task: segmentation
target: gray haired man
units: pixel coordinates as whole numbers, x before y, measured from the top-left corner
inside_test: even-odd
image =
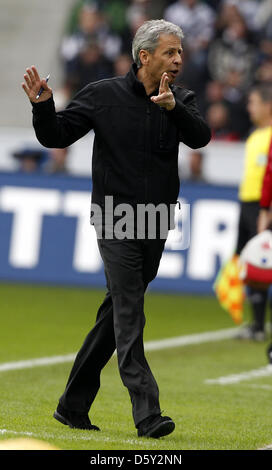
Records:
[[[144,354],[143,333],[145,323],[144,306],[144,296],[147,286],[156,276],[167,235],[161,238],[156,226],[152,233],[158,235],[150,237],[148,226],[138,238],[137,219],[133,237],[123,237],[113,231],[112,237],[103,235],[108,232],[105,199],[111,197],[113,210],[125,204],[135,210],[141,204],[169,207],[176,203],[179,192],[178,163],[178,148],[181,141],[193,148],[204,147],[210,141],[210,131],[199,113],[193,92],[174,85],[175,78],[180,71],[182,62],[181,29],[174,24],[161,20],[152,20],[143,24],[136,33],[133,43],[133,57],[135,62],[126,76],[103,80],[88,85],[78,93],[64,111],[56,113],[52,93],[45,80],[41,80],[35,67],[28,68],[23,87],[33,106],[33,123],[37,138],[45,147],[66,148],[93,128],[95,135],[92,163],[92,207],[99,206],[104,217],[102,234],[98,239],[98,245],[104,264],[108,290],[105,298],[98,311],[95,325],[88,335],[74,362],[67,384],[54,415],[61,423],[80,429],[99,430],[89,420],[88,414],[100,386],[100,373],[116,348],[121,378],[130,395],[134,422],[140,436],[158,438],[172,432],[175,426],[172,419],[161,415],[158,387]],[[40,98],[35,98],[41,86],[45,89]],[[120,211],[118,221],[120,227]]]

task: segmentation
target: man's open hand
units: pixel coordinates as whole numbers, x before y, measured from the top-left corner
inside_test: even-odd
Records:
[[[169,86],[169,78],[166,72],[164,72],[161,78],[159,90],[159,95],[150,97],[152,98],[150,99],[155,103],[162,107],[166,108],[166,110],[171,111],[175,106],[175,99],[173,94]]]
[[[30,100],[35,103],[45,101],[49,99],[52,95],[52,90],[47,84],[45,79],[40,79],[39,75],[35,66],[26,69],[27,74],[24,74],[25,83],[22,83],[22,87]],[[36,97],[41,87],[45,90],[37,100]]]

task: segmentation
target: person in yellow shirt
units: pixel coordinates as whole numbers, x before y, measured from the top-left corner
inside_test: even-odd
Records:
[[[241,183],[239,189],[239,199],[241,204],[236,252],[238,256],[245,245],[251,238],[257,234],[257,224],[259,213],[259,202],[261,198],[263,180],[267,163],[267,159],[272,133],[272,85],[257,85],[249,92],[248,106],[248,110],[250,118],[255,128],[246,141],[244,171]],[[248,290],[248,298],[251,305],[253,320],[251,324],[240,331],[237,337],[240,339],[253,339],[259,341],[265,340],[265,317],[268,294],[266,290],[249,287]]]

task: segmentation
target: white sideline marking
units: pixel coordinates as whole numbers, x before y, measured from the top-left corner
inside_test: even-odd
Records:
[[[233,338],[237,332],[237,328],[233,328],[229,329],[226,329],[189,335],[176,337],[160,340],[150,341],[145,343],[145,351],[150,351],[159,350],[190,345],[223,340],[226,339]],[[0,372],[23,369],[56,364],[68,362],[72,362],[75,358],[75,353],[71,354],[39,358],[37,358],[26,360],[10,362],[0,364]]]
[[[263,448],[256,449],[259,450],[272,450],[272,444],[268,445]]]
[[[267,390],[271,391],[272,389],[272,385],[262,384],[247,384],[245,385],[249,388],[253,388],[258,389]]]
[[[35,438],[47,440],[50,439],[56,439],[56,438],[64,440],[73,440],[77,441],[81,440],[90,442],[91,441],[115,443],[121,444],[140,445],[148,445],[148,447],[153,447],[157,448],[157,443],[153,442],[149,439],[148,440],[138,438],[136,439],[116,439],[105,436],[98,438],[93,434],[84,435],[80,435],[78,431],[76,434],[72,434],[72,429],[70,437],[68,434],[62,435],[56,435],[52,433],[37,433],[21,431],[16,431],[5,429],[0,429],[0,435],[9,434],[13,435],[28,436]],[[256,450],[272,450],[272,443],[262,448]]]
[[[31,432],[22,432],[12,431],[5,429],[0,429],[0,434],[2,434],[2,435],[7,433],[10,434],[18,434],[22,435],[33,436],[33,433]]]
[[[234,374],[217,378],[215,379],[208,379],[204,381],[204,383],[209,384],[229,385],[230,384],[238,383],[245,380],[249,380],[253,378],[265,377],[271,375],[272,375],[272,364],[268,364],[267,366],[245,372],[240,373],[238,374]]]
[[[100,441],[106,442],[123,444],[140,445],[147,445],[153,447],[157,447],[157,444],[152,442],[148,442],[144,439],[136,438],[138,439],[116,439],[101,435],[102,433],[101,431],[98,435],[102,437],[96,437],[95,434],[87,432],[89,434],[80,435],[77,429],[75,434],[71,429],[71,434],[58,434],[43,432],[45,433],[37,433],[22,431],[16,431],[5,429],[0,429],[0,435],[8,434],[15,435],[26,436],[34,438],[42,439],[47,440],[52,439],[56,439],[56,437],[59,439],[65,440],[69,439],[77,441],[79,440],[86,441],[91,442],[89,441],[102,442]]]
[[[9,362],[0,364],[0,372],[8,371],[13,370],[18,370],[27,368],[31,368],[39,366],[46,366],[48,365],[61,363],[73,361],[75,357],[75,354],[67,354],[67,355],[47,357],[33,359],[13,362]]]
[[[160,340],[152,341],[145,343],[145,350],[148,351],[159,350],[177,347],[216,341],[233,338],[236,334],[238,330],[237,328],[227,329],[214,331],[195,334],[183,336]]]

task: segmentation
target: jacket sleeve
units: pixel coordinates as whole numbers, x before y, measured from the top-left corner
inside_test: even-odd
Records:
[[[260,207],[263,209],[269,209],[272,201],[272,140],[271,138],[270,148],[269,148],[267,164],[263,181],[262,189],[262,193],[260,201]]]
[[[56,112],[53,98],[40,103],[32,103],[33,121],[33,125],[38,141],[44,146],[50,148],[64,148],[72,144],[90,131],[93,127],[93,120],[95,107],[94,102],[93,93],[91,85],[88,85],[77,93],[69,105],[62,111]]]
[[[211,133],[210,129],[200,114],[197,104],[194,92],[187,90],[181,90],[181,93],[174,93],[176,104],[173,110],[168,112],[172,119],[174,119],[179,131],[179,140],[191,148],[195,149],[203,147],[207,145],[211,138]]]

